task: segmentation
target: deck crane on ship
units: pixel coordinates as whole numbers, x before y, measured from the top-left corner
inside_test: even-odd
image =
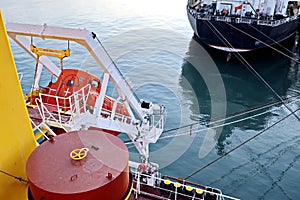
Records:
[[[44,48],[37,48],[32,43],[32,38],[63,40],[70,42],[75,42],[85,47],[103,70],[104,74],[100,92],[95,101],[94,107],[92,111],[87,109],[78,109],[80,102],[75,100],[73,108],[67,113],[71,118],[66,122],[61,121],[62,112],[58,112],[59,118],[50,117],[44,114],[50,112],[43,103],[43,94],[39,94],[39,108],[42,113],[44,126],[60,127],[67,131],[87,129],[94,129],[109,130],[126,133],[135,145],[141,157],[142,162],[153,172],[158,168],[158,165],[149,162],[149,144],[157,141],[163,131],[164,125],[164,106],[152,104],[151,102],[139,101],[127,82],[94,33],[84,29],[57,28],[46,25],[33,25],[13,23],[7,23],[7,34],[28,53],[38,61],[34,83],[35,83],[34,89],[37,90],[41,75],[43,66],[54,76],[59,77],[63,69],[55,65],[48,57],[50,53],[55,51]],[[111,80],[118,92],[119,97],[115,100],[108,117],[104,110],[104,105],[109,80]],[[126,108],[128,113],[125,120],[124,116],[120,117],[116,111],[116,105],[121,102]],[[71,50],[67,50],[64,55],[62,51],[60,55],[61,65],[63,56],[69,56]],[[83,95],[76,91],[73,94],[78,98]],[[40,54],[36,54],[38,50]],[[47,53],[42,54],[42,51]]]

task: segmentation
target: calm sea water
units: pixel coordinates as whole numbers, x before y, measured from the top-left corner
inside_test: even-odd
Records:
[[[178,134],[186,134],[178,137],[161,139],[157,144],[151,145],[151,160],[160,164],[162,173],[178,177],[185,177],[243,142],[288,115],[290,111],[280,104],[271,106],[259,111],[242,115],[233,119],[223,120],[208,127],[201,124],[212,122],[255,107],[278,101],[277,97],[243,65],[236,58],[226,63],[226,55],[204,48],[193,39],[193,32],[188,22],[185,10],[186,1],[132,0],[126,1],[116,0],[112,1],[104,0],[99,1],[67,0],[54,1],[38,0],[1,0],[0,6],[6,22],[15,22],[35,24],[44,24],[64,27],[85,28],[95,32],[124,75],[130,82],[138,97],[144,99],[165,105],[167,109],[166,130],[183,126],[200,121],[203,123],[164,133],[162,137]],[[245,199],[300,199],[300,136],[299,122],[294,116],[290,116],[255,139],[193,176],[189,180],[219,188],[226,194]],[[251,65],[283,99],[299,94],[300,86],[298,65],[280,54],[265,50],[245,57]],[[22,49],[12,42],[12,47],[18,71],[24,75],[22,83],[24,93],[28,92],[32,83],[35,61],[25,53]],[[97,67],[89,54],[76,44],[71,44],[71,57],[66,59],[64,65],[80,68],[102,76],[102,70]],[[292,110],[299,108],[299,99],[295,98],[287,101],[287,106]],[[50,42],[49,45],[59,45],[59,48],[66,48],[67,44]],[[130,148],[132,159],[138,159],[135,151]],[[111,88],[110,93],[114,96],[117,92]],[[290,50],[293,46],[288,42],[287,46]],[[35,40],[38,45],[44,41]],[[243,117],[248,119],[239,122]]]

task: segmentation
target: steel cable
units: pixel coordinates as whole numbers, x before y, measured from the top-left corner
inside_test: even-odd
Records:
[[[272,124],[253,136],[243,142],[229,151],[225,153],[217,158],[213,160],[207,164],[195,171],[184,178],[186,180],[198,173],[206,168],[210,166],[219,160],[225,157],[234,151],[238,149],[249,142],[266,132],[268,130],[275,126],[300,110],[300,108],[297,109],[291,113],[290,113],[284,117],[277,121]]]

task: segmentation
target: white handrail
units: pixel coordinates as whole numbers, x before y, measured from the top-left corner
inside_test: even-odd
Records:
[[[222,194],[221,190],[207,186],[200,187],[196,187],[192,185],[183,183],[180,183],[180,187],[183,187],[188,186],[193,188],[193,190],[200,189],[205,193],[208,193],[212,195],[216,195],[218,198],[218,200],[228,199],[233,200],[240,200],[237,198]],[[140,181],[141,176],[142,177],[146,177],[148,179],[154,179],[154,182],[157,183],[164,181],[168,179],[159,178],[161,177],[150,176],[146,174],[138,172],[139,171],[132,171],[134,177],[136,177],[136,193],[140,194],[141,193],[145,194],[145,192],[141,191],[140,188],[141,185],[149,186],[151,186],[146,183],[143,183],[143,181]],[[192,198],[195,199],[199,199],[194,196],[190,196],[186,194],[184,194],[179,190],[171,190],[164,188],[162,188],[158,183],[157,185],[156,183],[155,188],[157,188],[160,190],[172,193],[174,193],[175,197],[176,200],[177,196],[178,195],[179,195]],[[177,182],[171,181],[170,180],[171,184],[173,184]],[[213,189],[213,191],[209,191],[208,188]]]
[[[90,83],[89,85],[88,83],[87,85],[83,87],[79,90],[75,92],[70,96],[68,97],[70,109],[71,113],[74,114],[84,113],[87,112],[87,101],[90,93],[91,87]],[[87,89],[87,92],[84,91]],[[83,105],[80,105],[81,104]],[[84,111],[81,111],[82,110]]]
[[[46,112],[49,116],[49,117],[53,119],[52,121],[55,121],[57,125],[58,125],[66,132],[68,132],[65,128],[60,121],[57,120],[47,108],[41,101],[40,99],[35,99],[36,103],[37,106],[38,104],[38,107],[37,107],[42,118],[42,120],[43,122],[41,123],[46,123],[46,119],[45,110]],[[48,119],[49,121],[49,118]]]
[[[62,123],[62,110],[68,111],[66,113],[70,115],[70,121],[74,120],[74,115],[77,114],[88,111],[86,109],[87,101],[89,96],[90,90],[90,85],[88,84],[68,97],[63,97],[47,94],[40,93],[40,103],[42,104],[41,109],[42,107],[42,116],[45,120],[45,110],[54,119],[60,123]],[[55,110],[58,116],[58,120],[53,116],[53,112],[50,112],[46,105],[50,105],[55,107],[54,111]],[[48,104],[50,98],[50,100],[54,99],[54,104]],[[44,99],[47,98],[47,103],[42,100]],[[64,102],[64,105],[60,105],[60,102]]]
[[[255,21],[258,25],[273,26],[277,26],[281,25],[290,21],[296,20],[298,16],[289,16],[282,19],[276,19],[278,20],[270,19],[261,19],[253,18],[230,16],[223,16],[200,13],[194,9],[188,7],[188,10],[191,14],[199,19],[208,20],[214,19],[217,21],[224,21],[228,22],[235,21],[236,23],[240,23],[253,24]]]
[[[119,119],[122,122],[129,124],[131,124],[132,121],[130,116],[122,114],[116,112],[114,116],[115,119]],[[112,110],[102,108],[102,110],[101,114],[105,115],[109,115],[106,117],[111,117],[112,115]]]
[[[41,126],[43,122],[38,125],[37,126],[31,118],[29,118],[31,123],[35,126],[34,127],[33,132],[36,130],[40,132],[41,132],[42,135],[48,140],[49,140],[49,137],[45,134],[43,132],[40,128],[40,126]]]

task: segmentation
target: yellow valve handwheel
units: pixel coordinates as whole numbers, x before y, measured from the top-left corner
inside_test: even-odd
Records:
[[[79,148],[81,149],[76,149],[71,152],[70,154],[70,158],[74,160],[81,160],[87,156],[88,150],[87,148]]]

